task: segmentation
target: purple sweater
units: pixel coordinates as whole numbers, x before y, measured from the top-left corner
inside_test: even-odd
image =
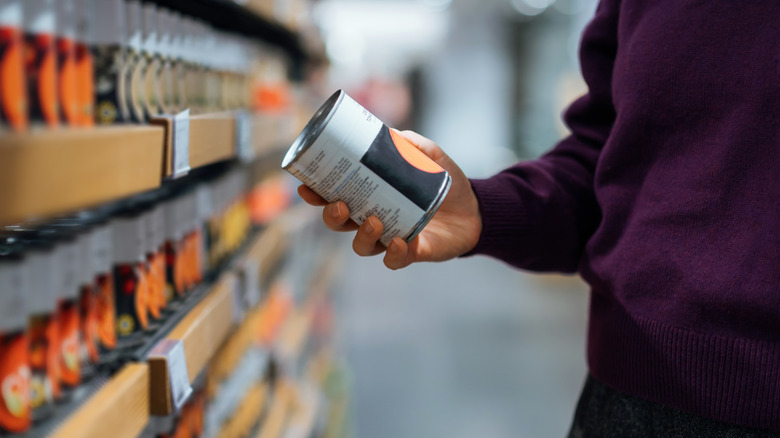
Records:
[[[485,225],[474,253],[490,255],[520,268],[536,271],[579,272],[592,288],[587,355],[590,371],[596,379],[622,392],[720,421],[780,431],[780,122],[780,0],[754,0],[742,2],[707,0],[603,0],[582,38],[581,65],[590,92],[572,104],[564,116],[572,134],[539,160],[520,163],[486,180],[472,180]]]

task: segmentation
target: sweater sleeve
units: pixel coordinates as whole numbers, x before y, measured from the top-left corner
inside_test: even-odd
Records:
[[[470,181],[477,197],[483,222],[483,229],[477,246],[468,254],[483,254],[498,258],[516,267],[536,271],[575,272],[587,241],[600,222],[601,214],[594,193],[594,173],[600,153],[609,136],[615,117],[611,86],[614,61],[617,50],[617,21],[619,0],[601,0],[594,17],[583,33],[580,49],[581,67],[589,92],[577,100],[566,111],[564,118],[572,134],[539,159],[517,164],[488,179],[475,179]]]

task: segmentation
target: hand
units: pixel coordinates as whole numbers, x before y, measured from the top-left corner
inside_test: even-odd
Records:
[[[384,263],[390,269],[401,269],[413,263],[425,261],[445,261],[461,255],[473,249],[477,243],[482,229],[482,223],[477,199],[465,174],[434,142],[412,131],[402,131],[402,135],[438,164],[450,173],[453,181],[449,193],[432,219],[417,237],[407,244],[401,237],[394,237],[388,248],[378,242],[384,229],[378,218],[371,216],[360,226],[350,219],[348,208],[344,202],[329,203],[305,185],[298,187],[298,193],[307,203],[317,206],[324,206],[323,219],[328,228],[335,231],[350,231],[357,230],[353,243],[353,249],[359,256],[371,256],[385,252]]]

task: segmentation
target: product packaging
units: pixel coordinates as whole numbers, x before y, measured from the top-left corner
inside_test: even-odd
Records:
[[[145,108],[145,94],[144,81],[146,69],[146,60],[142,54],[143,40],[143,15],[141,2],[137,0],[126,0],[125,4],[126,18],[126,26],[128,34],[125,75],[125,98],[132,115],[132,120],[137,123],[145,123],[147,119]]]
[[[106,0],[76,0],[76,42],[75,55],[77,83],[76,91],[78,103],[79,126],[90,127],[95,124],[95,67],[93,55],[95,40],[97,16],[95,14],[95,5]]]
[[[57,88],[58,79],[57,59],[55,47],[55,10],[54,0],[23,0],[23,10],[25,41],[24,57],[30,120],[33,123],[55,128],[60,122],[59,96]]]
[[[77,88],[78,81],[76,59],[76,14],[74,0],[56,0],[56,42],[57,64],[57,85],[62,121],[71,126],[76,126],[80,124],[81,116],[80,112]]]
[[[158,19],[162,14],[162,9],[158,9],[154,4],[146,3],[143,6],[143,18],[142,56],[145,59],[146,67],[143,73],[143,94],[142,98],[147,117],[152,118],[161,114],[160,104],[161,98],[160,86],[158,81],[161,73],[162,65],[162,60],[159,50],[159,40]]]
[[[22,246],[12,238],[0,238],[0,245],[2,249],[0,257],[0,424],[0,433],[20,433],[26,431],[31,424],[29,341],[26,331],[28,322],[26,300],[30,292],[29,262],[24,258]]]
[[[130,75],[128,71],[133,59],[127,51],[127,36],[126,9],[123,0],[95,0],[93,5],[96,17],[95,28],[95,41],[92,51],[95,67],[94,71],[95,85],[95,119],[97,123],[103,125],[116,123],[129,122],[132,118],[127,98],[128,79]]]
[[[24,43],[22,12],[22,0],[0,0],[0,130],[7,128],[18,132],[26,130],[29,122],[28,112],[27,83],[25,78]]]
[[[118,217],[111,222],[113,240],[115,300],[117,318],[116,329],[122,347],[135,344],[143,340],[143,331],[149,329],[149,308],[148,285],[145,273],[145,262],[144,255],[145,236],[141,214],[135,214]]]

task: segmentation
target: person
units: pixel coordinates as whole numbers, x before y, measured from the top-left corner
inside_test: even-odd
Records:
[[[323,220],[331,230],[356,231],[352,249],[361,256],[384,254],[384,265],[395,270],[414,263],[483,254],[530,271],[579,272],[591,288],[587,351],[589,374],[574,416],[570,437],[780,437],[780,1],[758,0],[743,3],[719,1],[602,0],[582,37],[580,52],[581,69],[589,90],[564,113],[571,134],[539,159],[516,164],[486,180],[470,180],[434,142],[410,131],[402,134],[453,175],[452,189],[427,227],[411,243],[395,237],[387,249],[377,242],[383,226],[374,216],[358,227],[344,202],[328,204],[304,185],[298,189],[303,200],[324,207]]]

